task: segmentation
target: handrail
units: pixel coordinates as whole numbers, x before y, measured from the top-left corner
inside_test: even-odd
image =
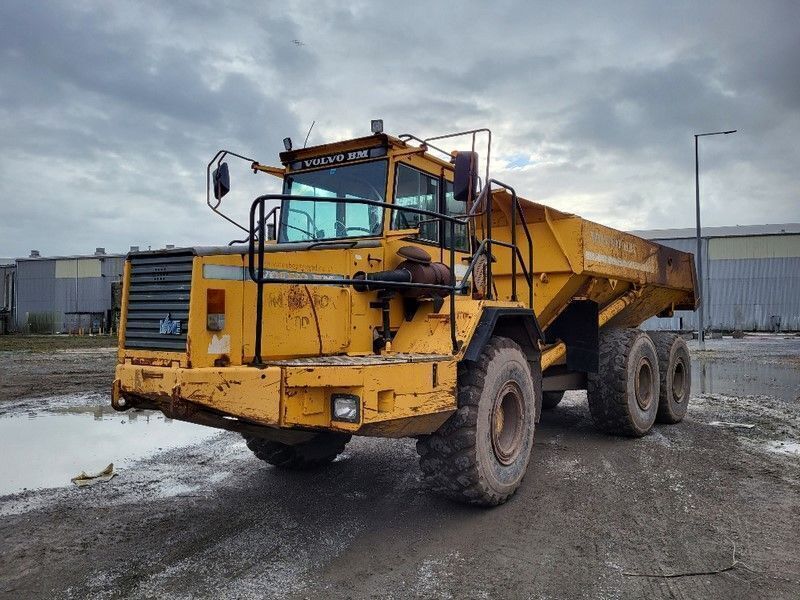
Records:
[[[263,286],[267,284],[280,284],[293,283],[303,285],[315,284],[330,285],[354,285],[363,284],[364,280],[344,277],[318,277],[289,278],[265,276],[264,259],[265,224],[267,219],[275,214],[277,207],[273,207],[269,214],[264,214],[264,202],[271,200],[293,200],[328,202],[345,202],[374,206],[389,210],[410,212],[448,223],[450,230],[450,241],[455,240],[455,225],[467,225],[471,217],[460,218],[413,207],[403,206],[362,198],[347,198],[300,196],[285,194],[266,194],[256,198],[250,207],[250,234],[248,240],[248,275],[257,284],[256,335],[253,365],[258,366],[264,365],[261,355],[261,342],[263,327]],[[466,271],[458,283],[455,277],[455,244],[451,243],[449,248],[451,285],[447,285],[407,282],[380,282],[387,289],[405,289],[412,288],[448,292],[450,297],[450,318],[451,340],[454,355],[461,349],[457,338],[455,318],[455,295],[465,293],[469,285],[469,280],[481,254],[487,255],[487,297],[491,299],[493,283],[491,269],[492,258],[491,249],[492,244],[512,249],[512,298],[516,300],[516,261],[519,260],[523,275],[529,288],[529,307],[533,310],[532,241],[526,222],[522,219],[529,247],[529,260],[527,265],[516,242],[515,226],[512,230],[512,242],[507,242],[491,238],[491,225],[487,226],[487,237],[483,240],[474,254]],[[515,207],[523,217],[515,191],[501,182],[489,179],[489,186],[494,183],[510,190]],[[486,215],[491,218],[493,203],[489,200]]]
[[[517,301],[517,260],[528,287],[528,303],[530,310],[534,308],[533,261],[533,240],[515,189],[499,180],[488,178],[488,168],[486,183],[468,214],[462,217],[454,216],[409,206],[402,206],[372,199],[306,196],[286,194],[267,194],[259,196],[253,201],[250,210],[248,245],[248,275],[257,285],[256,334],[253,366],[262,366],[261,343],[263,327],[263,286],[268,284],[333,285],[363,285],[363,279],[324,276],[292,278],[265,276],[264,261],[266,220],[272,217],[277,231],[276,206],[265,216],[265,202],[291,200],[338,203],[343,202],[371,206],[392,211],[401,211],[419,215],[440,223],[440,232],[446,222],[449,227],[451,243],[449,247],[450,262],[449,267],[451,285],[405,282],[381,282],[382,288],[399,290],[413,288],[449,293],[450,327],[451,339],[454,356],[461,348],[457,335],[455,319],[455,294],[465,294],[469,286],[469,280],[481,255],[486,255],[487,299],[493,299],[492,244],[512,250],[511,301]],[[480,216],[485,216],[485,237],[472,257],[469,265],[460,282],[455,281],[455,225],[466,225]],[[511,219],[511,242],[492,238],[492,225],[493,207],[492,188],[493,184],[509,191],[512,200]],[[528,245],[528,259],[527,264],[517,243],[517,216],[521,221]],[[491,142],[491,132],[487,130],[477,130],[454,135],[473,134],[473,140],[476,132],[487,131]],[[484,200],[487,204],[483,211],[478,210]],[[347,242],[347,237],[340,240],[328,240]]]
[[[434,145],[428,143],[424,140],[412,134],[406,134],[401,134],[397,137],[402,141],[407,142],[411,140],[417,141],[424,146],[435,149],[443,154],[449,158],[451,157],[450,153],[445,150]]]
[[[470,135],[472,139],[472,151],[474,152],[475,149],[476,135],[480,133],[487,134],[486,168],[486,181],[489,181],[490,166],[492,139],[492,133],[490,129],[486,128],[478,128],[476,129],[468,130],[435,136],[427,137],[422,141],[427,144],[431,141],[446,139]]]
[[[529,265],[530,267],[531,277],[526,277],[529,289],[529,308],[534,309],[533,298],[533,284],[532,280],[533,264],[533,241],[518,198],[514,188],[496,179],[490,179],[487,184],[488,205],[492,205],[491,198],[491,185],[493,183],[505,189],[511,193],[512,199],[512,224],[511,228],[512,244],[517,248],[516,239],[516,214],[520,214],[519,215],[528,244]],[[515,285],[516,277],[512,277],[512,298],[516,301],[516,292]],[[512,265],[513,274],[515,275],[515,261]],[[491,219],[491,212],[489,217]]]
[[[281,284],[292,283],[299,284],[356,285],[365,283],[360,279],[329,277],[286,278],[264,276],[264,251],[265,225],[264,202],[271,200],[292,200],[335,203],[343,202],[373,206],[396,211],[404,211],[435,218],[449,223],[451,240],[455,237],[455,228],[456,224],[467,225],[468,220],[413,207],[402,206],[363,198],[347,198],[304,196],[285,194],[266,194],[258,197],[253,201],[250,211],[250,231],[248,247],[248,274],[257,285],[256,334],[253,365],[258,366],[264,365],[261,355],[261,342],[263,327],[263,285],[268,284]],[[453,345],[453,355],[461,349],[457,339],[455,323],[455,293],[462,293],[466,287],[466,280],[462,280],[461,285],[455,285],[455,251],[454,244],[450,246],[450,273],[452,284],[446,285],[406,282],[381,282],[382,286],[388,289],[416,288],[445,291],[450,293],[450,313],[451,341]],[[258,266],[257,272],[255,263],[256,255]],[[256,220],[256,210],[259,216]]]
[[[411,134],[402,134],[398,137],[403,141],[414,140],[426,146],[434,149],[442,153],[449,158],[452,158],[450,153],[430,143],[431,141],[435,141],[465,136],[471,136],[471,151],[475,153],[476,135],[483,133],[487,135],[486,148],[486,154],[485,181],[489,181],[491,155],[492,143],[492,131],[487,128],[478,128],[469,130],[461,131],[435,136],[431,136],[423,139]]]
[[[477,263],[477,258],[482,254],[486,254],[486,244],[491,240],[483,239],[477,250],[474,254],[469,266],[462,277],[462,285],[466,286],[466,282],[471,275]],[[495,239],[490,241],[497,245],[513,249],[515,254],[519,260],[526,280],[531,281],[532,275],[528,270],[521,253],[518,247],[514,247],[510,243]]]
[[[274,206],[270,211],[265,217],[265,220],[272,218],[273,222],[272,221],[273,227],[277,232],[277,212],[280,206]],[[249,243],[250,235],[248,237],[241,240],[231,240],[228,244],[228,246],[232,246],[235,244],[240,244]]]

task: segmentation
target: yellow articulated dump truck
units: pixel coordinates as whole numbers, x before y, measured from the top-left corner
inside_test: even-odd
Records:
[[[285,469],[315,468],[333,461],[353,436],[416,437],[423,479],[431,490],[461,502],[494,506],[507,500],[520,485],[531,457],[535,427],[543,409],[555,407],[566,390],[585,389],[594,424],[610,433],[636,437],[648,434],[655,421],[678,423],[685,413],[690,395],[690,358],[685,344],[679,336],[636,329],[646,318],[696,306],[693,256],[525,199],[490,175],[491,132],[483,129],[428,138],[386,135],[376,121],[371,136],[296,150],[286,138],[280,167],[268,166],[232,152],[219,151],[207,170],[208,205],[243,231],[242,239],[225,246],[184,248],[131,253],[126,260],[117,367],[112,400],[115,409],[154,408],[173,418],[239,432],[258,459]],[[221,202],[231,186],[227,157],[246,160],[254,172],[282,178],[282,193],[259,196],[251,205],[248,224],[221,212]],[[485,171],[478,172],[478,150],[485,150]],[[470,150],[450,151],[442,146],[459,143]]]

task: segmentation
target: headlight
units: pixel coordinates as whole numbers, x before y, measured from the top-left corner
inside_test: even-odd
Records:
[[[331,398],[332,416],[332,420],[355,423],[359,422],[360,397],[349,394],[333,394]]]

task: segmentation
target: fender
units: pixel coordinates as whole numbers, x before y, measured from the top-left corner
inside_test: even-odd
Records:
[[[484,348],[493,335],[500,335],[512,339],[521,346],[529,361],[538,361],[541,355],[538,342],[543,339],[544,335],[533,310],[519,307],[487,307],[483,311],[479,322],[464,354],[464,361],[476,362]]]

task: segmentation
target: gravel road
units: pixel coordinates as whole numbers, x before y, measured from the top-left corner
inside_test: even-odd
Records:
[[[513,499],[495,510],[468,508],[429,496],[422,487],[413,442],[355,438],[343,456],[327,469],[309,473],[285,473],[260,464],[236,435],[170,422],[155,414],[121,415],[109,411],[107,389],[113,373],[113,351],[100,349],[70,349],[51,352],[0,351],[0,427],[19,436],[0,436],[1,474],[9,493],[0,497],[0,595],[4,598],[407,598],[799,598],[800,587],[800,336],[749,336],[743,340],[712,340],[702,353],[693,348],[694,396],[684,423],[659,427],[639,441],[609,437],[593,430],[583,393],[569,393],[561,405],[543,415],[526,481]],[[86,488],[69,487],[70,471],[59,462],[73,456],[75,460],[116,462],[119,475],[109,482]]]

